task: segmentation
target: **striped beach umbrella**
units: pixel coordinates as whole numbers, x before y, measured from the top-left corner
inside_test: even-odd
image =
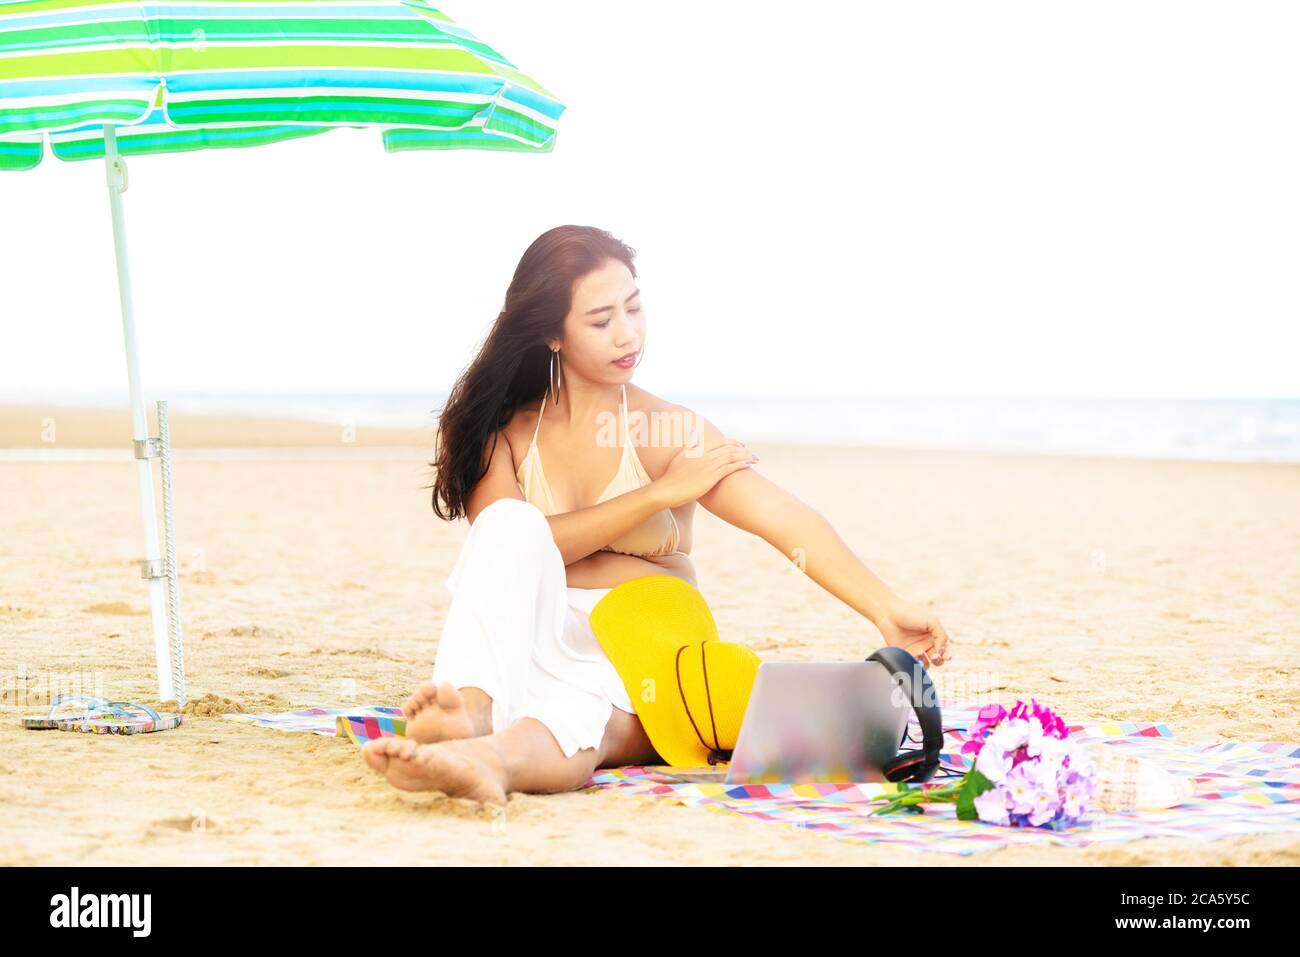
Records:
[[[0,0],[0,172],[36,168],[48,148],[59,160],[103,159],[107,170],[145,543],[144,577],[148,579],[160,700],[185,701],[165,403],[159,403],[159,436],[149,436],[139,371],[123,208],[127,156],[262,145],[320,134],[337,127],[378,128],[385,151],[463,148],[543,153],[554,149],[558,120],[566,107],[507,58],[423,0],[314,2],[307,0],[200,0],[187,3],[123,2],[119,0]],[[156,523],[152,458],[161,458],[165,555]]]
[[[41,162],[46,138],[59,160],[100,159],[106,155],[104,124],[115,127],[117,151],[125,155],[258,145],[318,134],[339,126],[380,128],[385,150],[468,148],[541,152],[552,150],[563,105],[510,61],[426,2],[322,2],[242,0],[183,3],[41,0],[0,0],[0,169],[26,170]]]

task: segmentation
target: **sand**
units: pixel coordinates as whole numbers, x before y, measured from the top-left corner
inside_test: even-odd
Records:
[[[333,448],[346,451],[359,447],[401,446],[415,448],[431,442],[433,416],[429,430],[373,427],[345,419],[335,423],[253,416],[207,416],[172,411],[169,415],[173,448]],[[0,449],[36,449],[50,451],[69,449],[111,449],[131,451],[131,413],[124,408],[95,408],[45,403],[20,405],[0,403]],[[155,406],[147,405],[150,435],[157,435]]]
[[[22,731],[16,718],[37,711],[50,687],[156,700],[146,592],[135,564],[142,549],[130,461],[0,461],[0,808],[0,864],[442,864],[1282,864],[1300,864],[1300,834],[1266,835],[1214,842],[1157,839],[1090,849],[1010,848],[962,858],[839,841],[829,836],[614,794],[513,795],[503,816],[439,794],[401,794],[369,771],[346,741],[237,725],[219,717],[224,710],[265,711],[320,705],[397,704],[429,673],[449,597],[442,584],[468,526],[439,522],[429,507],[426,436],[373,431],[339,455],[240,461],[190,451],[177,460],[178,524],[191,705],[182,729],[130,738]],[[1164,721],[1185,741],[1295,740],[1300,698],[1300,466],[1204,463],[755,444],[763,473],[824,513],[860,556],[903,597],[934,605],[954,641],[955,660],[935,672],[943,698],[1011,701],[1033,695],[1075,721]],[[721,632],[773,660],[847,660],[867,655],[880,641],[871,624],[800,574],[766,543],[699,510],[693,557]],[[64,409],[57,444],[30,436],[48,410],[0,409],[0,448],[120,444],[121,416],[106,440],[103,423]],[[245,445],[249,422],[176,418],[177,447]],[[261,425],[282,446],[340,446],[337,427],[284,422]]]

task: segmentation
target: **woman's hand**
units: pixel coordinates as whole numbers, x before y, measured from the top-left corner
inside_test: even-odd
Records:
[[[694,443],[679,450],[670,462],[665,474],[651,483],[665,499],[667,507],[674,508],[695,501],[710,490],[726,475],[747,467],[759,459],[739,439],[727,439],[702,452],[698,437]]]
[[[900,601],[896,601],[886,607],[875,622],[887,644],[900,647],[911,654],[926,668],[937,667],[951,659],[950,643],[946,632],[932,611],[922,606]]]

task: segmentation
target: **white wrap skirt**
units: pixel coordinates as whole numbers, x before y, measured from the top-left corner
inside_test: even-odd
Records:
[[[589,626],[590,610],[611,588],[586,589],[567,586],[565,564],[543,513],[532,502],[505,497],[488,504],[476,517],[445,585],[453,596],[437,650],[431,679],[481,689],[491,698],[492,731],[499,732],[524,716],[537,719],[551,731],[566,757],[600,745],[613,708],[635,713],[622,681]]]

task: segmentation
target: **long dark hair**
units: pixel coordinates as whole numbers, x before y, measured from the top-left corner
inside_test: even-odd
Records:
[[[506,293],[504,304],[476,357],[456,381],[438,418],[432,503],[435,513],[447,522],[466,514],[466,499],[485,473],[490,454],[484,455],[487,440],[510,421],[516,409],[545,395],[549,379],[551,356],[546,340],[563,338],[564,321],[571,307],[575,282],[612,259],[622,260],[635,278],[634,250],[603,229],[564,224],[542,233],[523,253]]]

